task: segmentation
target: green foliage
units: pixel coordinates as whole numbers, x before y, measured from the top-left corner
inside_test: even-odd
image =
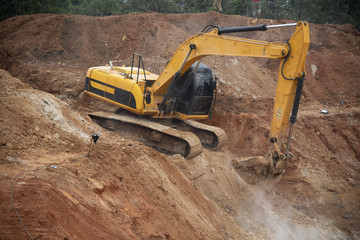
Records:
[[[247,16],[249,15],[248,10],[249,12],[248,6],[251,5],[244,0],[235,0],[233,1],[227,1],[223,3],[222,2],[224,12],[227,14],[240,15]]]
[[[124,13],[136,12],[140,12],[153,11],[163,13],[174,13],[178,11],[179,11],[178,5],[177,5],[175,1],[171,0],[146,0],[148,1],[140,0],[126,0],[128,1],[123,1],[124,9]]]
[[[118,14],[122,13],[122,6],[123,2],[122,1],[114,0],[100,0],[102,1],[96,0],[71,0],[71,3],[69,7],[69,13],[73,14],[77,14],[95,16],[106,16],[114,14]]]
[[[176,5],[180,8],[180,13],[195,13],[211,11],[212,9],[212,5],[211,1],[205,0],[175,0]]]
[[[114,14],[125,14],[133,12],[140,12],[153,11],[163,13],[194,13],[212,11],[212,0],[0,0],[1,7],[0,12],[0,21],[13,16],[25,14],[46,13],[61,13],[76,14],[98,16],[106,16]],[[261,0],[261,13],[259,14],[261,18],[278,19],[306,20],[315,23],[332,23],[339,24],[350,23],[360,29],[360,0]],[[258,17],[258,11],[252,11],[259,8],[250,0],[222,0],[222,6],[225,14],[233,14],[254,17]]]
[[[66,1],[62,0],[44,0],[40,2],[36,0],[29,0],[24,3],[27,9],[30,14],[41,13],[67,13],[70,2],[70,0]]]
[[[47,13],[68,13],[71,2],[70,0],[13,0],[0,0],[0,4],[2,7],[0,13],[0,20],[2,20],[12,16],[20,15],[24,14]]]

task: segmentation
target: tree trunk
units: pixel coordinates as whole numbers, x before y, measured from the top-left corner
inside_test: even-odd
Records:
[[[249,16],[249,1],[251,0],[245,0],[246,6],[246,16],[250,17]]]
[[[300,3],[298,15],[298,20],[301,20],[302,16],[303,6],[303,0],[300,0]]]

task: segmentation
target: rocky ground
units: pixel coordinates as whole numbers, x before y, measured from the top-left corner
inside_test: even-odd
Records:
[[[155,13],[141,13],[103,17],[45,14],[14,17],[0,22],[0,113],[0,177],[1,239],[25,239],[27,235],[11,204],[10,197],[30,235],[37,239],[360,239],[360,226],[360,34],[352,25],[310,25],[311,42],[306,65],[307,74],[298,119],[293,137],[291,151],[294,156],[278,184],[253,186],[245,183],[232,168],[230,162],[235,157],[263,155],[267,147],[279,61],[274,60],[238,57],[207,57],[203,62],[210,66],[218,78],[218,98],[212,119],[205,123],[222,127],[228,134],[228,144],[218,151],[203,150],[202,154],[188,161],[178,155],[164,155],[134,140],[106,131],[95,124],[80,109],[85,108],[113,111],[111,106],[84,97],[82,93],[86,71],[91,66],[104,65],[110,60],[117,60],[119,65],[130,65],[133,51],[143,56],[146,70],[159,74],[179,44],[210,24],[227,27],[262,24],[278,24],[290,22],[223,15],[215,12],[209,13],[168,15]],[[270,41],[282,41],[291,38],[293,28],[263,32],[243,33],[235,36]],[[101,138],[88,156],[90,137],[94,132],[101,132]],[[319,114],[322,109],[328,109],[330,114]],[[339,109],[340,99],[344,99],[344,105]]]

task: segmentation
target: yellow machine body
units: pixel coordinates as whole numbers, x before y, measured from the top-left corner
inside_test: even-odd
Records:
[[[159,76],[140,68],[140,59],[138,67],[120,67],[108,66],[94,67],[89,69],[86,76],[85,91],[88,95],[108,102],[139,115],[149,115],[155,118],[202,119],[208,118],[215,103],[216,85],[211,69],[198,61],[203,57],[215,55],[232,56],[245,56],[282,59],[280,66],[276,89],[274,109],[271,127],[270,137],[273,148],[271,152],[281,152],[276,142],[284,133],[289,122],[294,124],[299,104],[303,81],[305,77],[305,61],[310,42],[309,23],[300,21],[296,23],[286,25],[297,26],[290,40],[286,42],[268,42],[222,35],[223,33],[264,30],[273,27],[284,27],[279,25],[268,26],[264,25],[234,28],[224,28],[214,27],[208,31],[204,31],[188,39],[178,47],[173,56]]]
[[[213,55],[234,56],[242,56],[281,59],[277,83],[273,115],[270,134],[270,145],[267,157],[272,162],[271,166],[273,175],[282,174],[287,159],[291,159],[291,154],[288,153],[293,125],[295,121],[299,105],[303,82],[306,74],[305,69],[305,61],[310,42],[309,26],[307,22],[300,21],[296,23],[268,26],[264,25],[232,28],[221,28],[213,26],[190,38],[180,45],[164,69],[159,76],[140,68],[140,58],[138,67],[120,67],[108,66],[94,67],[89,69],[86,76],[85,91],[88,95],[113,104],[139,115],[148,115],[155,118],[202,119],[208,118],[214,105],[216,90],[216,83],[210,68],[198,61],[204,57]],[[254,31],[264,31],[269,28],[289,26],[296,26],[295,32],[289,41],[269,42],[222,35],[224,33]],[[284,135],[290,121],[291,124],[285,154],[282,145],[277,143]]]
[[[86,82],[85,93],[90,96],[117,106],[139,115],[149,115],[156,118],[158,117],[158,111],[155,106],[163,100],[162,95],[148,95],[151,99],[148,104],[144,98],[144,92],[146,83],[149,84],[153,84],[158,79],[158,75],[152,73],[138,68],[107,66],[100,66],[88,69],[86,77]],[[204,119],[208,118],[208,115],[192,115],[190,116],[179,112],[174,116],[166,115],[162,115],[163,118],[194,119]],[[133,77],[130,77],[132,73]]]
[[[221,35],[216,28],[209,32],[202,32],[190,38],[180,45],[167,65],[159,76],[144,70],[139,67],[119,67],[109,66],[93,67],[88,70],[86,78],[85,92],[91,96],[103,100],[140,115],[149,115],[156,118],[203,119],[208,117],[214,101],[214,95],[210,94],[206,106],[201,106],[205,109],[200,115],[190,111],[179,111],[179,106],[174,110],[174,105],[181,106],[182,102],[173,104],[179,99],[178,90],[171,93],[171,84],[176,81],[180,82],[184,81],[183,77],[196,62],[206,56],[216,55],[233,56],[246,56],[283,59],[280,67],[275,98],[275,105],[271,131],[272,137],[277,137],[287,126],[297,84],[297,78],[305,73],[305,60],[310,41],[309,36],[309,25],[305,22],[297,22],[295,32],[289,42],[268,42]],[[289,80],[284,79],[283,75],[293,79]],[[189,100],[188,104],[192,104],[193,100]],[[178,73],[180,79],[175,79]]]

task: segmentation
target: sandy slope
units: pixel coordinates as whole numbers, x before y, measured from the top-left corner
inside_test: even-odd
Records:
[[[219,95],[213,118],[206,122],[226,129],[229,140],[227,146],[216,152],[204,150],[202,154],[192,160],[185,160],[179,156],[165,156],[140,143],[103,130],[78,110],[79,106],[110,110],[114,109],[94,100],[83,101],[81,94],[85,73],[88,67],[105,64],[109,60],[119,59],[119,64],[129,64],[132,52],[142,54],[147,70],[159,73],[178,45],[208,24],[228,26],[283,23],[287,21],[262,20],[210,13],[169,15],[153,13],[121,15],[102,18],[65,15],[41,15],[21,16],[0,22],[0,68],[0,78],[1,122],[0,129],[1,209],[2,214],[0,235],[2,239],[24,239],[26,235],[17,218],[9,200],[13,181],[19,176],[13,195],[15,205],[31,235],[37,239],[349,239],[360,238],[359,220],[360,202],[360,109],[360,35],[351,25],[311,25],[311,43],[306,66],[308,74],[292,145],[293,158],[280,182],[272,186],[250,186],[244,183],[231,168],[230,162],[233,157],[265,154],[279,62],[262,59],[213,57],[204,60],[219,78]],[[292,29],[239,35],[245,37],[270,41],[287,40],[291,35]],[[102,135],[90,156],[86,156],[89,146],[90,134],[101,131]],[[341,98],[345,98],[345,106],[338,112],[338,103]],[[329,115],[320,115],[319,111],[324,108],[331,110]]]

